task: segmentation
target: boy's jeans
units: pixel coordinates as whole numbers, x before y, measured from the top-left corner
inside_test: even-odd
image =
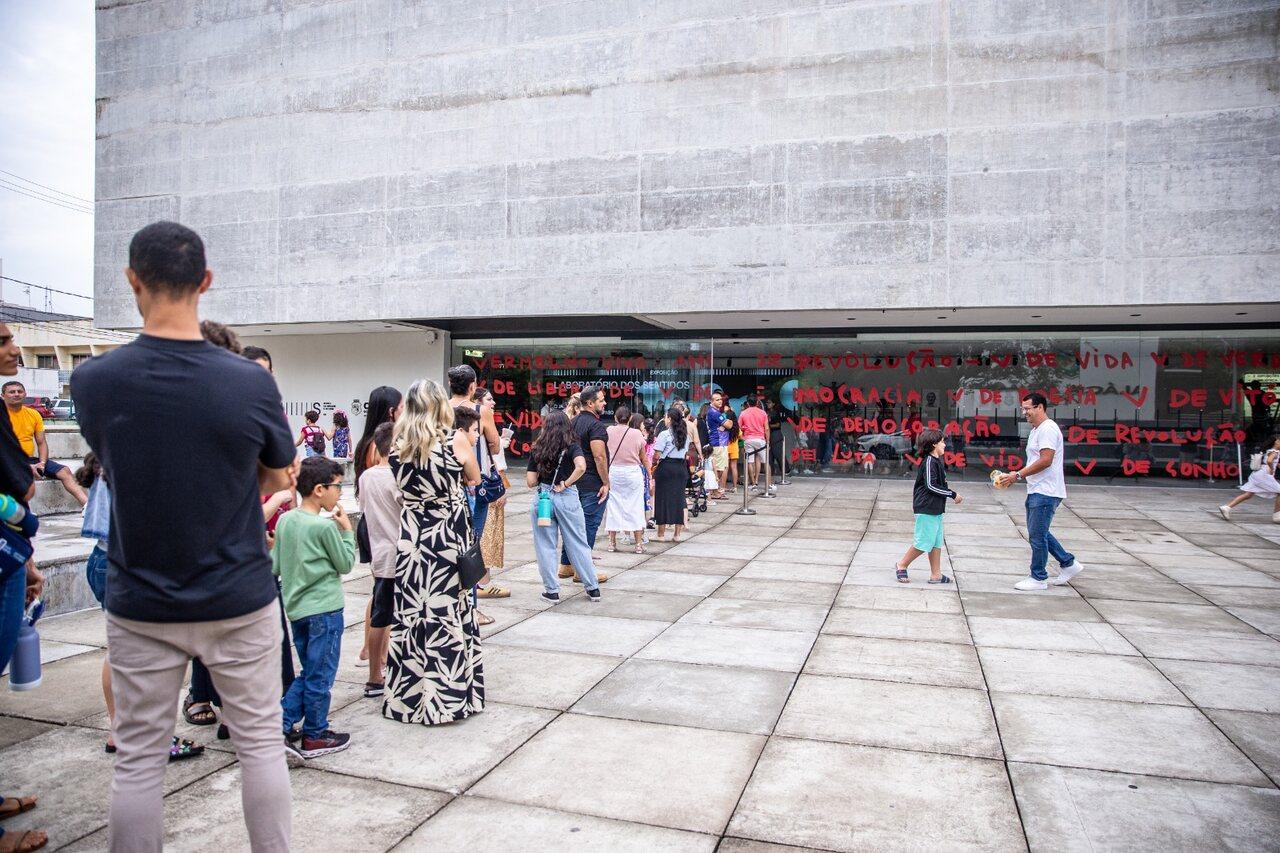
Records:
[[[598,496],[598,491],[592,490],[579,492],[575,485],[565,490],[562,494],[574,493],[578,496],[580,513],[583,520],[588,556],[596,541],[598,530],[604,518],[608,497],[602,502]],[[560,555],[561,565],[572,565],[566,539],[566,544]],[[559,506],[555,502],[555,497],[553,494],[553,506]]]
[[[550,493],[553,511],[551,526],[538,526],[537,521],[537,501],[536,496],[530,511],[533,527],[535,551],[545,590],[551,592],[559,592],[557,553],[557,534],[563,537],[565,550],[573,567],[587,590],[598,588],[598,581],[588,542],[582,503],[576,487],[571,486],[557,494],[548,488],[539,486],[539,494],[543,491]]]
[[[1062,499],[1055,497],[1032,493],[1027,496],[1025,504],[1029,540],[1032,554],[1030,569],[1032,578],[1043,581],[1049,577],[1046,570],[1048,554],[1052,555],[1062,568],[1066,568],[1075,563],[1075,557],[1065,550],[1049,530],[1054,514]]]
[[[294,642],[301,664],[302,672],[293,682],[281,701],[283,713],[283,729],[288,733],[299,720],[303,721],[303,736],[317,739],[328,727],[327,715],[330,705],[330,695],[338,667],[343,629],[343,610],[336,610],[290,621]]]

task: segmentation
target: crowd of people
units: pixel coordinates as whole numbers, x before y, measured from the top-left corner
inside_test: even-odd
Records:
[[[92,451],[73,481],[85,510],[82,534],[96,543],[86,568],[90,587],[107,613],[108,652],[101,683],[111,727],[104,748],[115,755],[108,842],[112,851],[159,851],[163,840],[163,782],[166,762],[200,758],[203,745],[173,736],[183,682],[192,672],[180,712],[190,724],[213,725],[235,748],[241,766],[243,815],[254,851],[288,851],[291,831],[291,797],[286,755],[304,760],[348,749],[352,737],[331,727],[329,709],[344,632],[344,580],[358,562],[369,565],[372,586],[359,659],[369,670],[363,692],[389,721],[431,726],[454,723],[486,708],[479,602],[512,595],[489,580],[488,570],[502,568],[510,429],[498,430],[493,398],[466,364],[449,369],[445,385],[424,377],[402,391],[385,385],[372,390],[362,434],[352,449],[346,413],[335,411],[328,429],[313,410],[297,435],[287,423],[269,352],[241,345],[231,329],[199,318],[199,300],[213,283],[199,235],[177,223],[159,222],[140,230],[130,243],[127,277],[144,324],[136,341],[80,365],[71,380],[82,433]],[[736,412],[718,390],[697,414],[681,399],[652,419],[619,405],[606,425],[604,389],[591,385],[548,412],[527,457],[526,484],[534,494],[528,517],[545,601],[559,602],[565,580],[583,586],[587,601],[600,602],[607,575],[592,556],[602,527],[611,550],[679,539],[689,527],[689,492],[700,489],[712,499],[765,488],[778,424],[767,404],[751,398]],[[995,477],[998,488],[1025,481],[1031,572],[1015,588],[1036,591],[1071,580],[1083,567],[1049,531],[1054,512],[1065,496],[1063,438],[1041,395],[1031,393],[1021,403],[1031,429],[1025,467]],[[945,504],[963,500],[946,482],[943,432],[927,429],[919,435],[913,544],[892,570],[906,584],[911,561],[927,554],[932,584],[952,583],[940,565]],[[50,465],[38,425],[16,412],[5,386],[12,419],[0,419],[0,491],[27,505],[37,476],[62,477]],[[29,559],[0,576],[0,671],[12,656],[21,609],[40,595],[44,578]],[[0,851],[35,850],[47,841],[43,832],[2,833]],[[345,459],[352,462],[360,519],[354,525],[341,504]],[[17,373],[17,346],[0,323],[0,375]],[[36,807],[35,797],[0,800],[0,818]],[[1273,487],[1279,440],[1264,463],[1272,478],[1256,494]],[[1061,566],[1056,579],[1046,575],[1049,555]]]

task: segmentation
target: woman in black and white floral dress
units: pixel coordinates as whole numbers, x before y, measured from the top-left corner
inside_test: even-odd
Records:
[[[458,556],[471,544],[471,532],[464,483],[464,465],[475,468],[475,461],[465,444],[465,435],[454,441],[453,413],[443,388],[432,380],[420,380],[410,387],[401,416],[396,423],[389,463],[403,497],[394,594],[395,623],[390,631],[383,716],[399,721],[429,725],[448,723],[484,710],[484,686],[479,635],[470,591],[461,588],[456,564]]]

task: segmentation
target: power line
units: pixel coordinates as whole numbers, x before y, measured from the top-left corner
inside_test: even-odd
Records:
[[[9,276],[0,275],[0,279],[29,287],[32,287],[43,291],[76,297],[92,301],[93,297],[82,294],[70,292],[36,284],[13,278]]]
[[[6,170],[0,169],[0,174],[4,174],[23,182],[48,190],[58,195],[66,196],[77,201],[93,204],[94,200],[74,195],[31,180]]]
[[[5,189],[32,199],[41,201],[71,210],[92,215],[93,211],[73,204],[69,202],[64,202],[41,194],[37,194],[33,191],[28,192],[25,188],[14,186],[0,178],[0,189]]]

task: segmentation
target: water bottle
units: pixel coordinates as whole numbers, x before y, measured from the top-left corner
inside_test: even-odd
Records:
[[[29,607],[23,617],[14,654],[10,666],[9,677],[11,691],[25,691],[34,689],[40,685],[42,679],[41,668],[40,641],[34,624],[43,611],[43,604],[38,598]]]
[[[539,491],[537,507],[537,525],[545,527],[551,525],[553,512],[551,494],[549,490],[544,488]]]
[[[38,529],[38,517],[28,511],[17,501],[9,495],[0,494],[0,520],[21,533],[28,538],[34,538]]]

